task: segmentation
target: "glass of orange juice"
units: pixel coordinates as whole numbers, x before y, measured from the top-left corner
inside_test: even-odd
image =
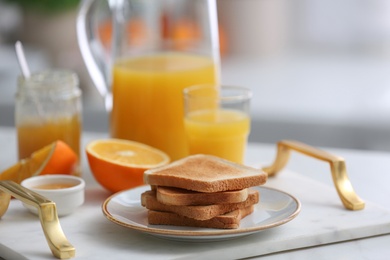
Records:
[[[15,106],[15,123],[17,131],[18,151],[18,156],[20,160],[28,157],[34,152],[47,145],[57,140],[61,140],[69,145],[75,152],[80,160],[80,143],[82,127],[82,123],[81,112],[82,108],[81,99],[81,93],[78,76],[74,72],[63,70],[48,70],[48,71],[33,73],[29,78],[19,77]],[[74,175],[81,175],[80,168],[74,170]]]
[[[219,87],[211,85],[199,85],[184,89],[184,99],[185,111],[184,122],[187,140],[190,154],[208,154],[217,156],[238,163],[243,163],[246,149],[247,141],[250,131],[250,102],[252,94],[249,89],[241,87],[225,86]]]

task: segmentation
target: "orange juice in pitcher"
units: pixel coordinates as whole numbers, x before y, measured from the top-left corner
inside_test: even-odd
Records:
[[[183,123],[183,110],[182,91],[185,87],[200,83],[216,83],[216,67],[210,58],[191,55],[168,53],[153,56],[123,60],[116,63],[113,70],[113,108],[111,116],[111,133],[113,137],[138,141],[155,147],[165,151],[175,160],[188,155]]]
[[[184,131],[182,90],[192,85],[205,84],[218,84],[219,76],[219,44],[216,0],[152,0],[144,1],[134,0],[120,1],[98,0],[92,1],[88,0],[81,3],[77,24],[77,29],[80,49],[93,83],[105,100],[105,106],[110,115],[110,131],[112,137],[133,140],[148,144],[166,152],[174,160],[188,155]]]

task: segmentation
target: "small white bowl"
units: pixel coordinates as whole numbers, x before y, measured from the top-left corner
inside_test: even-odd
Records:
[[[82,178],[74,176],[68,175],[54,174],[49,175],[42,175],[28,178],[22,181],[21,184],[22,186],[35,192],[55,202],[58,216],[64,216],[69,214],[75,211],[77,207],[81,206],[84,202],[84,198],[85,182]],[[34,207],[26,204],[23,205],[33,213],[38,214],[38,210]]]

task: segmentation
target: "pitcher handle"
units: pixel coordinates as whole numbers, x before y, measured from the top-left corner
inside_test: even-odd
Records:
[[[77,26],[77,34],[78,44],[85,64],[93,82],[101,96],[104,98],[106,111],[111,111],[112,107],[112,95],[107,83],[106,77],[103,75],[109,65],[108,62],[104,61],[104,51],[101,43],[95,35],[92,23],[94,20],[92,16],[93,9],[95,8],[99,1],[89,0],[83,0],[80,5],[78,14],[76,28]]]

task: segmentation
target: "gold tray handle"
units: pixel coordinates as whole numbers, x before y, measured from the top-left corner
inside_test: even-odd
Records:
[[[345,208],[352,210],[360,210],[364,208],[365,204],[363,200],[361,200],[355,192],[349,179],[347,173],[345,161],[342,157],[339,157],[318,149],[297,141],[289,140],[282,140],[277,143],[277,154],[274,163],[270,166],[262,168],[269,176],[272,176],[284,168],[288,161],[290,154],[290,150],[294,150],[301,153],[323,161],[329,162],[333,181],[338,194]]]
[[[12,196],[20,200],[24,203],[28,204],[37,208],[40,221],[47,241],[53,255],[58,258],[63,259],[71,258],[75,256],[75,248],[69,243],[64,234],[59,221],[56,208],[56,204],[52,201],[12,181],[4,180],[6,181],[0,181],[0,218],[4,215],[7,210]]]

